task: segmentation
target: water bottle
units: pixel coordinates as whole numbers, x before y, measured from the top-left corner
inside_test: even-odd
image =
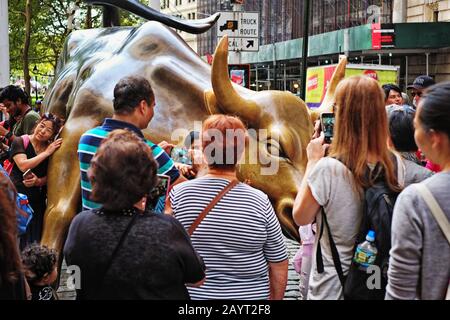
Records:
[[[315,237],[313,231],[313,226],[310,224],[305,226],[301,226],[299,229],[300,236],[302,240],[302,244],[301,261],[299,282],[300,298],[302,300],[306,300],[309,286],[309,282],[311,269],[313,258],[312,260],[313,252],[312,254]]]
[[[355,262],[359,264],[361,268],[365,270],[370,265],[374,264],[377,254],[377,249],[374,243],[375,239],[375,233],[373,230],[369,230],[368,234],[366,236],[366,241],[365,241],[357,246],[353,260]]]

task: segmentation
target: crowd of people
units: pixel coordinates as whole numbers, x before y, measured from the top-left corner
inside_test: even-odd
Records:
[[[55,114],[38,114],[30,109],[28,96],[20,89],[11,85],[0,91],[0,101],[10,118],[0,125],[3,146],[8,147],[7,174],[0,174],[0,222],[3,227],[0,236],[0,299],[19,299],[51,300],[58,299],[53,286],[57,277],[58,256],[82,269],[81,286],[77,290],[77,299],[241,299],[278,300],[284,297],[288,273],[288,255],[280,225],[268,196],[251,186],[251,181],[239,182],[237,178],[238,163],[248,142],[246,125],[236,116],[213,115],[204,120],[201,132],[191,132],[184,142],[190,162],[180,163],[170,157],[171,144],[164,142],[157,144],[145,138],[142,132],[154,117],[155,98],[151,86],[145,78],[133,76],[121,79],[114,88],[113,115],[100,126],[85,132],[79,141],[78,152],[80,166],[82,211],[72,220],[63,253],[39,245],[46,206],[47,159],[62,145],[58,136],[64,121]],[[450,281],[450,237],[449,232],[450,204],[447,190],[450,186],[450,82],[437,84],[429,76],[419,76],[409,88],[413,99],[411,106],[395,83],[381,86],[376,80],[361,75],[343,79],[336,89],[334,111],[335,120],[332,144],[326,144],[319,123],[307,148],[308,163],[293,208],[293,219],[300,227],[309,260],[300,266],[302,299],[343,299],[345,287],[341,274],[348,275],[355,253],[355,245],[365,209],[365,191],[380,182],[396,196],[389,236],[392,242],[383,299],[445,299]],[[27,195],[35,214],[25,234],[19,237],[16,222],[16,192]],[[162,204],[164,212],[148,206],[149,194],[164,176],[170,181],[170,193]],[[214,145],[216,153],[207,152]]]

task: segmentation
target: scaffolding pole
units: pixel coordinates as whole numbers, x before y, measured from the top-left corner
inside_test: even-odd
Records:
[[[310,2],[309,0],[305,0],[304,9],[305,7],[304,14],[303,40],[302,65],[302,88],[301,97],[304,101],[306,97],[306,78],[307,66],[308,46],[309,24],[309,14]]]

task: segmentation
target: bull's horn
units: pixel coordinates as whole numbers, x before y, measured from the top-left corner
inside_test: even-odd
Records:
[[[244,121],[251,122],[260,118],[260,109],[255,102],[245,99],[238,94],[231,82],[228,75],[228,37],[224,36],[219,43],[216,49],[214,56],[211,75],[212,79],[212,87],[218,103],[223,112],[227,114],[239,115]]]
[[[211,28],[215,24],[221,13],[217,13],[207,18],[198,20],[181,20],[169,15],[164,14],[145,5],[136,0],[85,0],[86,3],[90,4],[112,6],[128,11],[141,17],[148,20],[158,21],[170,27],[190,33],[197,34],[205,32]]]
[[[340,81],[344,78],[345,74],[345,70],[347,63],[347,57],[341,54],[339,63],[334,71],[327,89],[326,94],[319,108],[311,112],[311,117],[314,122],[318,118],[321,113],[328,112],[332,112],[335,96],[335,92],[336,88]]]

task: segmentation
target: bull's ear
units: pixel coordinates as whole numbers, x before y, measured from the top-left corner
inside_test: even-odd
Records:
[[[215,114],[220,113],[219,109],[217,105],[217,100],[213,90],[205,90],[204,93],[204,99],[205,105],[209,114]]]

